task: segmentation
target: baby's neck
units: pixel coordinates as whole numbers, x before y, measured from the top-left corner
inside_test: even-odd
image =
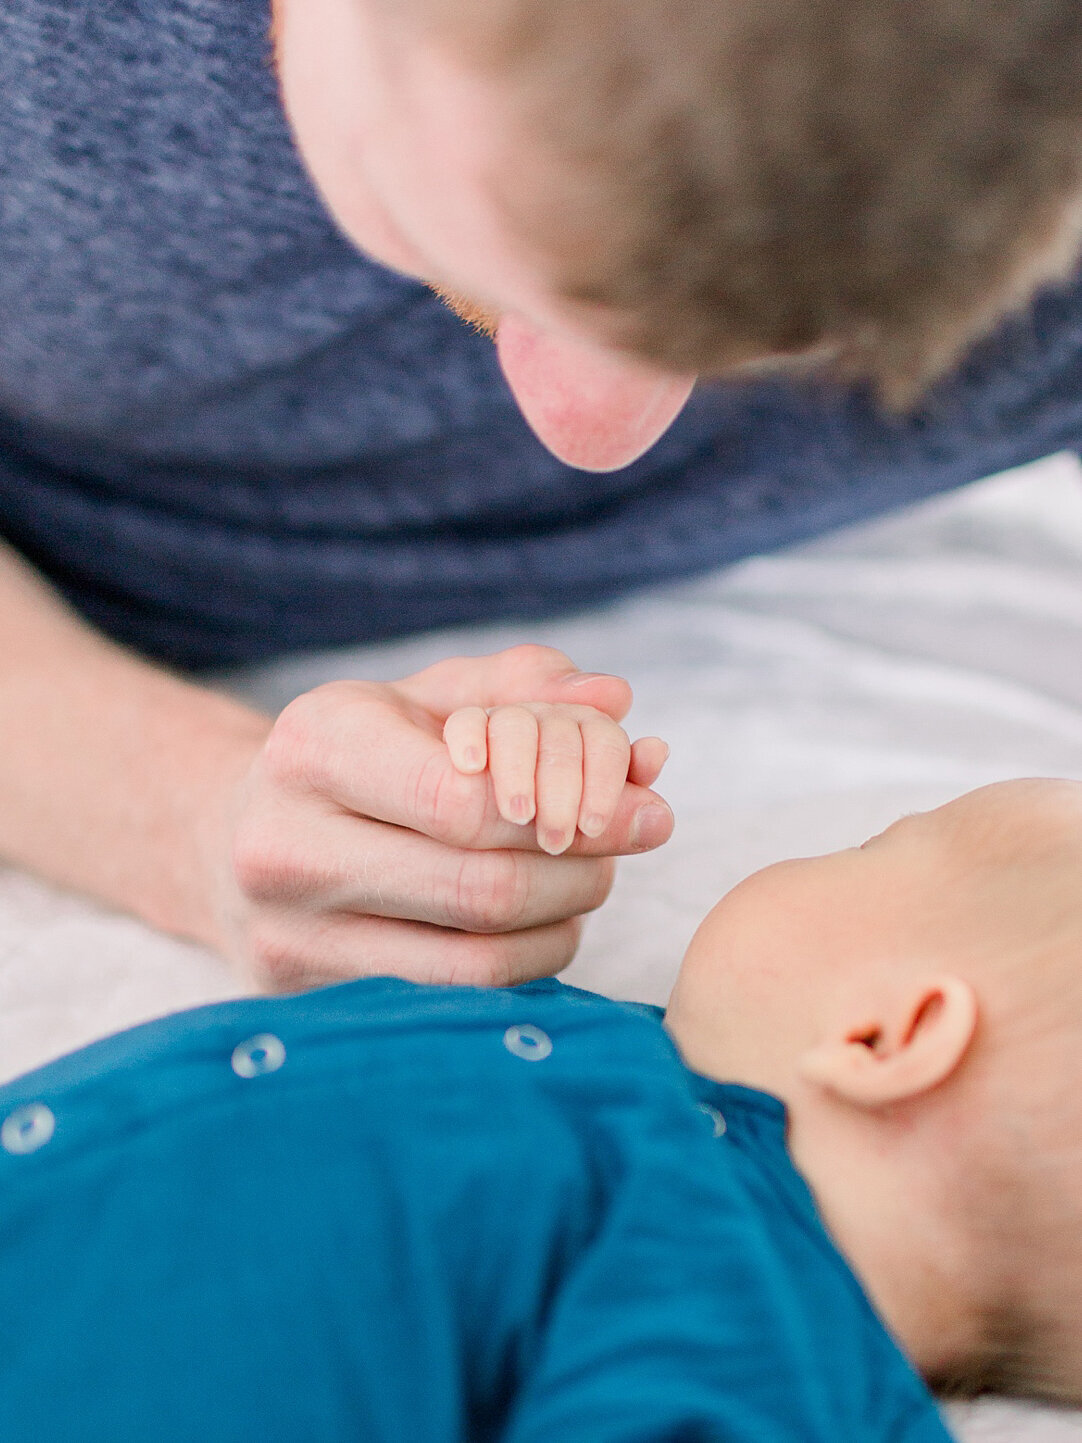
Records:
[[[788,1103],[798,1081],[796,1062],[800,1049],[796,1044],[788,1046],[775,1034],[768,1040],[750,1029],[719,1028],[715,1020],[707,1017],[699,1010],[671,1004],[665,1015],[665,1026],[680,1052],[686,1066],[695,1072],[719,1082],[738,1084],[767,1093]]]
[[[959,1162],[947,1162],[952,1177],[944,1177],[944,1145],[918,1122],[861,1115],[857,1108],[834,1107],[810,1090],[798,1091],[790,1101],[789,1147],[795,1163],[811,1189],[825,1225],[887,1325],[921,1373],[931,1381],[969,1374],[985,1346],[985,1323],[996,1271],[979,1252],[979,1244],[957,1201],[967,1193]]]

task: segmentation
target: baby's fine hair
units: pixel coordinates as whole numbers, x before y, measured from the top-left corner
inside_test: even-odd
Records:
[[[956,838],[947,837],[941,860],[944,885],[955,887],[953,850],[964,853],[970,873],[984,874],[973,904],[982,911],[986,946],[963,963],[996,986],[983,995],[975,1065],[983,1075],[948,1172],[953,1204],[975,1246],[973,1266],[997,1282],[978,1321],[980,1337],[972,1355],[928,1382],[944,1396],[967,1398],[990,1392],[1082,1407],[1082,782],[1038,777],[996,786],[997,806],[984,806],[979,815],[956,810]]]

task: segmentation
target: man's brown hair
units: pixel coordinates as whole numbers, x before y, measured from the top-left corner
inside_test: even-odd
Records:
[[[676,371],[718,373],[752,357],[822,351],[846,373],[869,378],[888,401],[905,403],[1007,309],[1027,299],[1039,282],[1071,266],[1082,234],[1082,4],[1074,0],[403,0],[403,8],[433,26],[462,59],[508,83],[519,123],[551,163],[552,186],[537,187],[535,171],[513,166],[493,179],[505,214],[522,238],[535,246],[560,294],[595,307],[610,341]]]

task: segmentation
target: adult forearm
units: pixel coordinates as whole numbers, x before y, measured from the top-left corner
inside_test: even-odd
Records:
[[[271,720],[227,698],[180,680],[109,643],[79,620],[26,564],[6,547],[0,552],[0,857],[139,916],[160,928],[217,946],[223,945],[215,879],[227,874],[228,807],[235,806],[239,784],[272,727]]]

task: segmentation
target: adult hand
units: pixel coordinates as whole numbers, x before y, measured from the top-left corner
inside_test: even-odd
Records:
[[[658,767],[634,761],[614,816],[597,837],[579,835],[563,855],[549,856],[538,847],[535,830],[501,819],[489,774],[465,775],[455,769],[441,735],[448,715],[465,706],[495,707],[523,701],[570,703],[597,708],[618,721],[631,705],[630,687],[617,677],[579,673],[561,652],[526,645],[492,656],[443,662],[394,685],[342,680],[307,693],[283,710],[246,777],[231,812],[229,858],[222,860],[218,944],[269,990],[293,990],[361,975],[390,973],[425,982],[506,985],[554,973],[572,959],[584,914],[602,903],[612,884],[614,855],[651,850],[672,834],[672,812],[650,788]]]

